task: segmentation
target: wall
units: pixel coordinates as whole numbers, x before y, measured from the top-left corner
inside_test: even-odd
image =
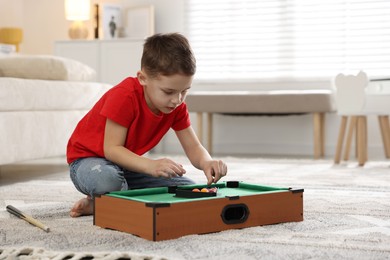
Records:
[[[68,29],[71,23],[65,19],[64,8],[64,0],[0,0],[0,27],[23,27],[24,39],[21,45],[21,52],[25,54],[53,54],[53,41],[69,39],[68,34]],[[117,3],[122,5],[125,14],[126,8],[139,5],[154,4],[156,9],[156,32],[170,32],[174,31],[183,32],[183,25],[182,9],[184,4],[184,0],[133,0],[126,0],[122,1],[116,0],[91,0],[92,4],[96,3],[100,4],[105,3]],[[91,20],[86,23],[89,29],[89,39],[93,39],[93,16],[91,13]]]
[[[22,26],[23,12],[23,1],[21,0],[0,0],[0,27],[18,27]]]
[[[284,155],[296,155],[309,156],[313,155],[312,119],[309,115],[282,117],[236,117],[216,115],[214,119],[214,151],[218,154],[228,155],[233,154],[248,154],[257,155],[261,154]],[[65,20],[64,13],[64,0],[0,0],[0,27],[9,26],[18,26],[23,27],[25,38],[21,46],[21,52],[28,54],[53,54],[53,41],[69,39],[67,33],[70,22]],[[184,20],[185,0],[132,0],[112,1],[93,0],[92,3],[114,2],[121,3],[123,8],[154,3],[156,12],[156,32],[184,32]],[[369,158],[384,158],[380,134],[376,117],[369,117]],[[340,120],[336,114],[326,116],[326,149],[328,157],[332,157],[335,150]],[[171,131],[156,150],[176,153],[181,151],[179,143]],[[304,85],[298,85],[295,87],[330,87],[329,82],[311,82]],[[194,89],[222,88],[217,84],[207,85],[194,84]],[[277,88],[281,86],[278,81],[261,86],[268,88]],[[92,20],[86,24],[90,29],[90,40],[92,37]],[[237,88],[237,84],[229,83],[227,88],[232,89]],[[247,84],[246,88],[257,88],[259,84]],[[283,82],[282,87],[291,87],[291,82]],[[191,114],[195,126],[196,118]]]

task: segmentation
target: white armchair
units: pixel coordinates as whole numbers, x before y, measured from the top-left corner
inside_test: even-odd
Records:
[[[336,164],[340,163],[341,156],[348,119],[350,120],[343,159],[348,161],[353,134],[356,133],[356,151],[359,165],[363,166],[367,160],[367,115],[374,115],[378,116],[379,122],[386,158],[390,158],[390,128],[389,124],[390,106],[390,81],[386,80],[380,81],[369,81],[367,74],[361,71],[356,75],[347,75],[341,74],[337,75],[334,82],[336,90],[337,113],[342,117],[341,122],[335,156],[334,160]]]

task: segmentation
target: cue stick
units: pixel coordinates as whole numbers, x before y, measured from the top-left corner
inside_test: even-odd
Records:
[[[28,222],[33,225],[42,229],[47,232],[51,231],[49,230],[51,229],[36,219],[29,215],[25,214],[19,210],[14,207],[10,205],[9,205],[7,206],[6,207],[7,211],[16,216]]]

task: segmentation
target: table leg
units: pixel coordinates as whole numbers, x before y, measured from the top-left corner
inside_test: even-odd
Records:
[[[320,143],[321,141],[320,148],[321,154],[320,154],[322,158],[325,156],[325,113],[320,113],[320,117],[321,117],[320,121],[321,123],[320,127],[321,131],[320,138]]]
[[[314,141],[314,159],[318,159],[324,156],[324,113],[313,113],[313,122],[314,138],[313,143]]]
[[[197,132],[198,138],[201,143],[203,143],[203,113],[201,112],[197,112]]]
[[[208,123],[208,144],[207,148],[210,154],[214,153],[213,152],[212,150],[213,146],[213,114],[211,113],[207,113]]]

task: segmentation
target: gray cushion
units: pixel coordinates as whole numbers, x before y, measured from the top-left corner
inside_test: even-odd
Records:
[[[260,91],[194,91],[189,93],[186,99],[186,103],[190,112],[230,113],[235,114],[283,114],[300,113],[323,112],[332,112],[336,110],[335,100],[333,91],[324,89],[312,90],[282,90]]]

